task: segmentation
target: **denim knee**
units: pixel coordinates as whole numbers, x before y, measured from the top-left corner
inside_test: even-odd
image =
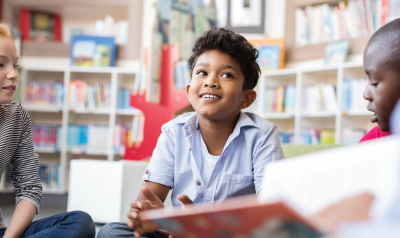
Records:
[[[88,213],[81,211],[74,211],[69,213],[71,217],[71,220],[74,221],[75,225],[75,229],[79,230],[81,235],[81,237],[92,237],[94,238],[96,233],[94,223],[91,217]]]
[[[109,238],[118,237],[124,234],[124,235],[131,234],[133,238],[133,231],[128,232],[125,230],[130,229],[125,225],[127,224],[116,222],[112,222],[114,223],[109,223],[103,226],[99,231],[97,235],[97,238]]]

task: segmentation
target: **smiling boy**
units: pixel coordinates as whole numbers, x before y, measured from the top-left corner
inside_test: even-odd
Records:
[[[369,79],[369,83],[364,93],[364,98],[369,101],[367,108],[368,110],[373,112],[374,114],[371,119],[373,123],[377,122],[379,124],[363,137],[360,142],[385,136],[390,135],[390,116],[397,102],[400,98],[400,18],[387,24],[378,30],[371,38],[366,48],[364,55],[364,68]]]
[[[135,235],[137,237],[164,237],[160,232],[154,233],[157,228],[146,222],[140,221],[140,212],[144,210],[159,208],[163,207],[163,202],[172,188],[172,206],[177,206],[194,203],[201,203],[204,209],[211,209],[214,204],[231,197],[260,192],[264,168],[267,163],[284,158],[276,126],[253,113],[244,113],[240,111],[250,106],[256,98],[255,88],[261,71],[256,61],[259,52],[242,36],[221,28],[210,30],[196,40],[193,50],[193,54],[189,61],[192,73],[192,80],[186,89],[188,98],[196,112],[185,114],[169,122],[162,127],[162,131],[150,163],[143,176],[144,184],[139,196],[131,205],[131,209],[128,215],[129,221],[127,225],[120,223],[107,224],[99,233],[98,238],[111,237],[127,237]]]

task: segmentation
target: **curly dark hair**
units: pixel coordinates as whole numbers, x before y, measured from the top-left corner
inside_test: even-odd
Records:
[[[252,89],[256,86],[261,72],[258,63],[255,61],[258,57],[258,50],[245,39],[242,35],[234,33],[235,32],[222,28],[214,28],[208,31],[207,31],[201,36],[197,38],[192,49],[193,53],[189,60],[189,65],[192,72],[198,57],[204,53],[211,50],[218,50],[229,55],[230,56],[239,63],[242,72],[244,76],[243,90]]]

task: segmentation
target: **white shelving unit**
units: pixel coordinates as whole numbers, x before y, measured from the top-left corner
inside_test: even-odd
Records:
[[[357,111],[342,111],[342,83],[345,78],[356,78],[367,77],[365,73],[361,62],[350,62],[332,66],[319,67],[314,69],[304,68],[285,69],[271,72],[262,73],[257,89],[258,94],[255,112],[275,124],[280,132],[287,132],[294,133],[294,144],[301,144],[300,135],[302,127],[311,127],[327,129],[335,129],[335,144],[341,144],[343,130],[346,128],[356,128],[363,129],[367,131],[376,126],[369,121],[373,113],[366,110]],[[330,83],[336,86],[336,96],[338,107],[337,112],[308,112],[304,110],[303,105],[304,97],[303,93],[306,86],[315,84],[322,82]],[[274,86],[283,86],[289,84],[296,84],[296,107],[294,113],[264,113],[264,107],[266,99],[265,94],[265,87]]]
[[[142,115],[142,111],[135,109],[117,109],[117,91],[118,87],[126,87],[133,88],[135,78],[138,74],[139,68],[97,67],[78,67],[74,66],[58,67],[30,67],[26,66],[21,68],[20,77],[20,81],[22,104],[29,113],[31,117],[32,123],[38,122],[49,124],[57,124],[62,126],[61,147],[59,151],[48,149],[34,149],[39,155],[39,163],[60,163],[60,189],[44,189],[43,193],[52,194],[63,194],[67,192],[68,186],[68,180],[69,164],[72,159],[76,159],[85,158],[106,161],[113,161],[121,159],[121,155],[114,152],[113,145],[115,126],[117,121],[130,126],[133,115]],[[106,109],[100,108],[89,109],[83,108],[72,108],[68,105],[69,87],[69,82],[73,80],[102,81],[111,82],[111,107]],[[109,129],[107,139],[107,148],[101,151],[91,151],[77,150],[69,151],[67,145],[67,128],[70,123],[89,124],[99,124],[108,125]],[[64,82],[64,98],[62,107],[36,106],[25,105],[25,86],[28,81],[56,81],[56,80]],[[4,188],[3,180],[0,184],[0,192],[12,192],[12,189]]]

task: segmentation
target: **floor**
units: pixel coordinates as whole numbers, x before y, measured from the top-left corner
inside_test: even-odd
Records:
[[[50,207],[42,206],[38,215],[35,216],[34,221],[37,220],[47,217],[66,212],[66,208],[58,207]],[[6,226],[9,222],[11,218],[12,214],[14,210],[14,206],[2,206],[1,208],[3,215],[3,221]],[[95,224],[96,226],[96,236],[100,229],[104,224]]]

